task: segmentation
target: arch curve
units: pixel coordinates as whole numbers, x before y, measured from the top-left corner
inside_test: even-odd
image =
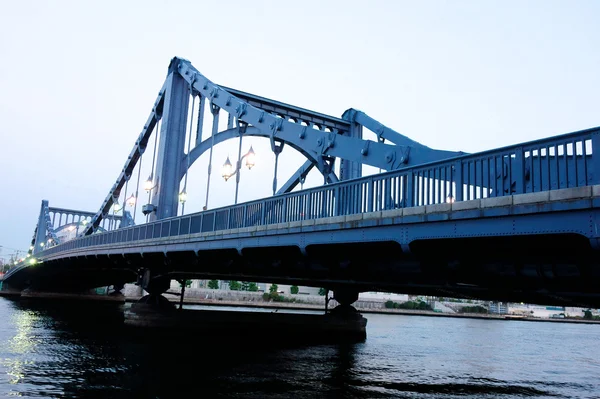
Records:
[[[200,156],[210,149],[211,146],[219,144],[231,139],[238,138],[239,136],[239,131],[237,127],[234,127],[217,133],[214,137],[214,144],[211,137],[201,142],[182,159],[181,164],[181,174],[180,179],[183,179],[184,175],[194,162],[198,160]],[[325,170],[324,164],[319,155],[310,153],[291,142],[277,138],[299,152],[316,166],[324,177],[327,177],[335,172]],[[252,126],[248,126],[245,133],[243,135],[245,136],[271,138],[270,132],[264,132],[256,127]],[[337,182],[337,176],[332,179]],[[188,162],[188,156],[189,158],[189,165]]]

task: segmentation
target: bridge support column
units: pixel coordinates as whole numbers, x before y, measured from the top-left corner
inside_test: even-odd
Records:
[[[169,67],[162,120],[157,158],[153,198],[152,203],[156,208],[156,212],[150,215],[150,221],[159,220],[170,217],[177,216],[179,203],[178,198],[182,173],[181,168],[185,145],[187,119],[190,93],[189,86],[178,71],[180,60],[174,59]]]
[[[156,272],[146,268],[143,273],[141,280],[141,285],[143,289],[149,293],[149,294],[143,297],[139,301],[139,303],[145,304],[161,308],[173,309],[174,305],[169,302],[162,294],[166,292],[170,287],[170,283],[171,279],[166,276],[157,275]]]
[[[333,298],[342,306],[349,306],[358,300],[359,292],[355,290],[344,288],[346,289],[338,289],[334,290]]]
[[[340,180],[346,180],[361,177],[362,175],[362,165],[360,162],[356,162],[347,160],[342,160],[340,167]],[[350,122],[350,129],[347,134],[348,136],[353,138],[362,139],[363,134],[363,130],[362,126],[354,121],[354,114],[347,112],[345,112],[342,118]]]
[[[45,214],[45,210],[48,206],[48,201],[43,199],[41,206],[40,213],[36,230],[35,241],[33,247],[32,254],[34,255],[37,253],[42,251],[46,242],[47,229],[46,222]]]

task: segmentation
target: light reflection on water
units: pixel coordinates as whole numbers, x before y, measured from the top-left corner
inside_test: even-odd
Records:
[[[0,395],[29,397],[110,398],[170,398],[193,397],[276,398],[336,397],[347,398],[547,398],[600,398],[600,350],[597,344],[600,333],[600,326],[392,315],[365,315],[369,320],[367,341],[359,344],[318,345],[278,344],[286,339],[275,331],[261,343],[240,339],[221,340],[216,337],[154,337],[149,334],[133,335],[119,327],[120,308],[110,305],[39,302],[13,302],[0,298],[0,372]]]

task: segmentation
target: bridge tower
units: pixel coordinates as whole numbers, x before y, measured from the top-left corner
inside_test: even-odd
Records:
[[[153,211],[150,215],[149,220],[154,221],[176,216],[179,204],[178,200],[182,162],[184,155],[188,109],[190,90],[189,85],[177,70],[181,60],[174,58],[169,65],[166,86],[159,145],[158,144],[156,171],[152,199]]]
[[[47,230],[46,213],[45,211],[48,207],[48,200],[43,200],[41,205],[40,212],[38,219],[33,246],[31,253],[33,255],[44,250],[44,246],[46,242]]]

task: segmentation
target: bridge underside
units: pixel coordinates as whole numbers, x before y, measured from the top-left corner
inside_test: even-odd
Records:
[[[457,297],[599,308],[600,262],[588,239],[576,234],[545,234],[541,235],[417,240],[410,243],[407,248],[394,241],[308,245],[303,252],[299,246],[259,247],[237,249],[216,249],[197,252],[188,250],[139,254],[83,256],[44,262],[10,282],[18,289],[30,285],[33,290],[72,291],[114,284],[135,282],[140,268],[149,268],[172,278],[240,280],[286,283],[335,289],[344,288],[360,291],[378,291],[451,297]]]

